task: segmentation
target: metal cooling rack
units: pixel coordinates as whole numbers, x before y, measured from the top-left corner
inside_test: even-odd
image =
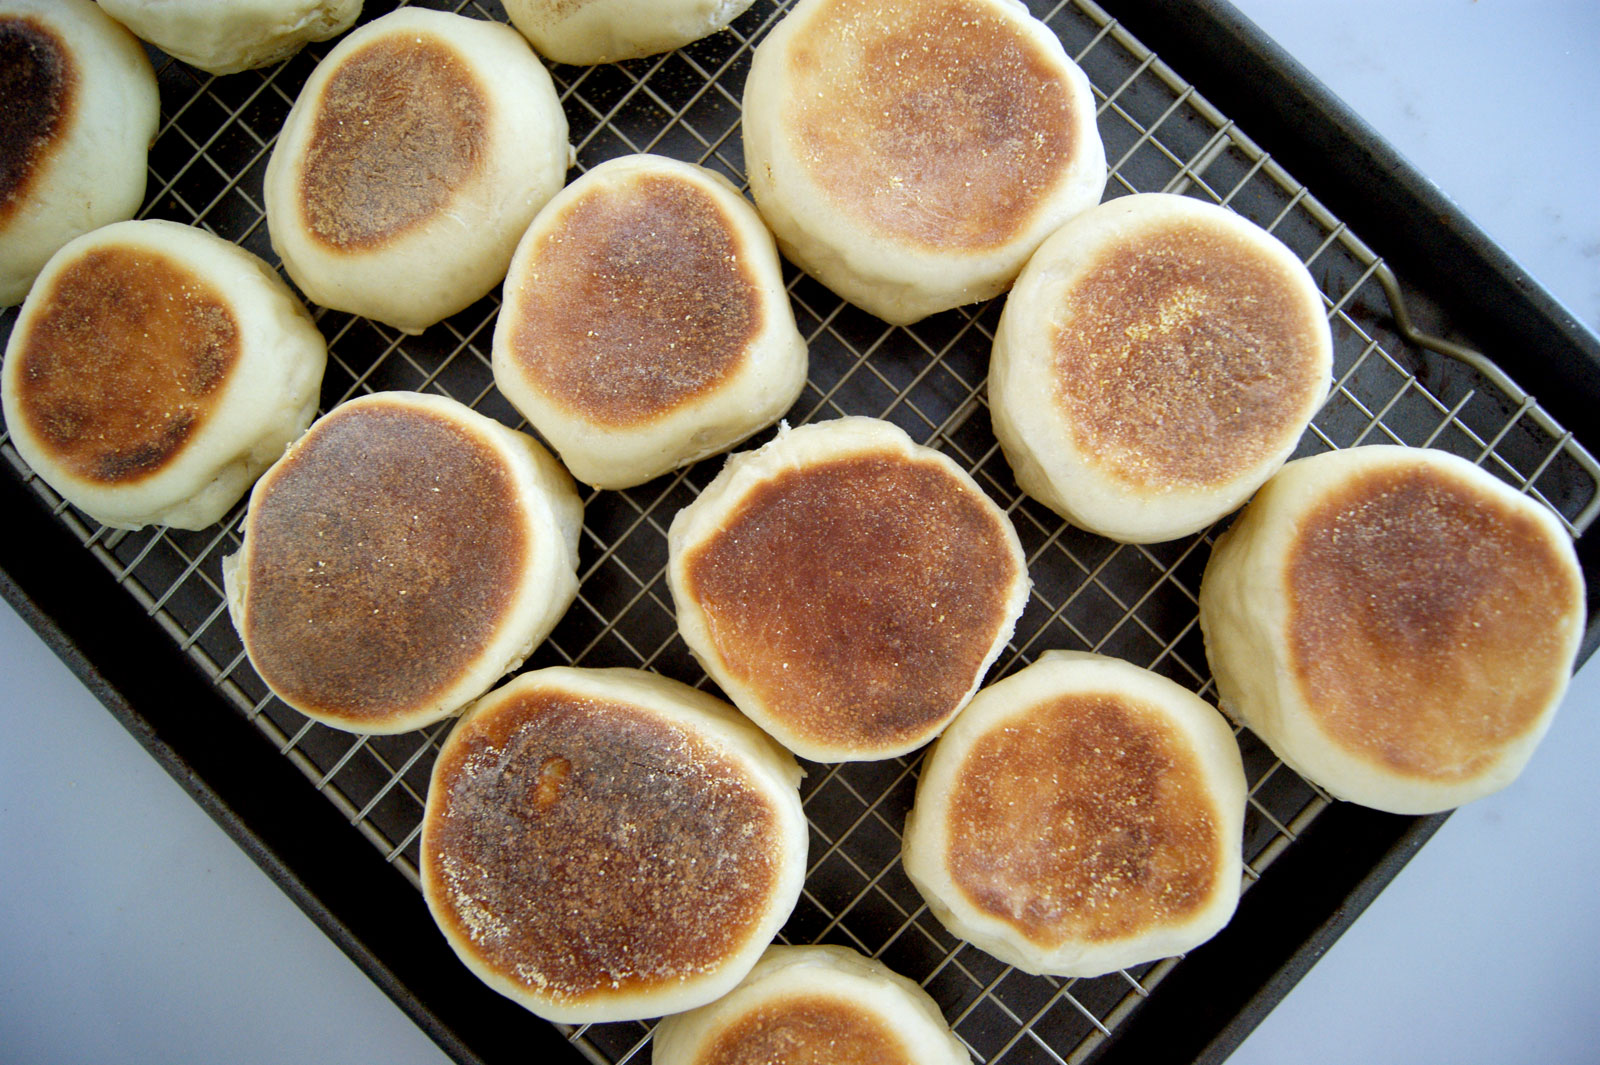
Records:
[[[1414,333],[1387,267],[1303,187],[1178,75],[1089,0],[1030,4],[1091,77],[1112,174],[1107,193],[1175,191],[1223,204],[1259,223],[1303,257],[1323,291],[1335,340],[1335,387],[1298,453],[1380,442],[1433,446],[1466,456],[1549,505],[1577,536],[1600,510],[1600,465],[1488,359]],[[948,312],[907,328],[890,328],[790,268],[786,279],[812,357],[809,384],[789,416],[791,424],[857,413],[884,417],[963,464],[1010,514],[1023,540],[1034,585],[1029,605],[991,680],[1022,667],[1047,648],[1091,649],[1135,661],[1214,699],[1197,621],[1196,588],[1216,529],[1172,543],[1124,547],[1072,528],[1018,491],[990,429],[983,383],[1000,302]],[[950,937],[927,910],[899,867],[900,827],[913,798],[919,757],[807,768],[803,794],[811,825],[811,865],[801,903],[780,937],[787,942],[838,941],[876,956],[926,986],[981,1063],[1083,1062],[1181,959],[1169,959],[1086,981],[1029,977]],[[243,505],[209,531],[110,531],[64,503],[26,468],[1,432],[0,450],[87,548],[279,750],[415,884],[423,801],[434,756],[451,723],[403,736],[354,737],[311,722],[271,696],[248,662],[227,614],[219,562],[238,548]],[[277,130],[327,43],[269,71],[210,78],[155,52],[163,107],[143,215],[203,226],[276,263],[263,221],[261,179]],[[675,53],[607,67],[554,69],[582,170],[626,152],[649,151],[695,161],[744,184],[739,102],[752,48],[793,0],[760,0],[729,30]],[[716,473],[720,458],[626,491],[587,496],[578,601],[528,665],[636,666],[709,687],[678,635],[664,578],[666,525]],[[334,311],[316,315],[331,349],[322,407],[386,388],[430,391],[456,398],[521,429],[527,427],[493,387],[488,353],[497,293],[416,338]],[[1250,787],[1245,834],[1245,888],[1260,878],[1331,800],[1238,730]],[[610,1065],[644,1060],[650,1026],[628,1022],[563,1030],[588,1059]],[[498,3],[457,0],[424,5],[504,20]],[[14,309],[0,317],[8,336]]]

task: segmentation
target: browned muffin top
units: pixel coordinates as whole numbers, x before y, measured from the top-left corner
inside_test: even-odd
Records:
[[[822,994],[782,996],[746,1011],[715,1036],[694,1060],[695,1065],[915,1065],[914,1059],[893,1029],[880,1017],[845,998]]]
[[[1186,738],[1157,711],[1121,694],[1070,694],[1046,700],[1002,721],[977,740],[958,770],[949,801],[947,866],[954,883],[977,909],[1012,926],[1044,951],[1069,942],[1102,942],[1132,937],[1184,920],[1208,903],[1216,891],[1221,852],[1219,818],[1197,758]]]
[[[38,176],[72,124],[78,93],[78,71],[66,44],[53,29],[36,19],[18,15],[0,15],[0,226],[5,225],[36,188]]]
[[[359,728],[428,709],[477,662],[509,613],[534,543],[527,512],[505,457],[479,434],[441,413],[386,401],[340,407],[319,421],[266,476],[253,494],[246,537],[247,590],[243,636],[259,674],[287,702]]]
[[[1308,306],[1295,275],[1244,237],[1209,221],[1162,222],[1136,227],[1107,248],[1059,294],[1052,343],[1056,396],[1077,447],[1108,475],[1131,486],[1148,489],[1171,485],[1199,488],[1224,483],[1248,471],[1297,438],[1326,377],[1320,307]]]
[[[304,223],[317,240],[335,251],[360,252],[384,245],[445,210],[460,187],[482,170],[489,146],[488,98],[468,65],[449,44],[416,29],[404,29],[380,37],[346,57],[326,83],[317,101],[298,190]]]
[[[1284,570],[1288,597],[1288,646],[1293,677],[1319,727],[1345,749],[1400,774],[1446,783],[1475,776],[1539,720],[1566,674],[1569,619],[1582,611],[1582,589],[1549,527],[1442,469],[1419,466],[1367,470],[1348,479],[1303,518],[1291,545]]]
[[[1073,129],[1073,94],[1056,61],[1014,22],[979,0],[883,3],[879,0],[831,0],[819,6],[790,46],[783,120],[795,138],[797,158],[826,193],[864,223],[895,238],[940,251],[985,251],[1005,244],[1028,226],[1081,149]]]
[[[546,686],[493,697],[458,728],[437,765],[424,834],[424,866],[434,910],[483,966],[547,999],[570,1004],[675,985],[718,967],[743,948],[766,915],[780,876],[784,843],[778,812],[739,763],[693,731],[645,708]]]
[[[78,477],[110,485],[136,482],[166,469],[213,413],[242,352],[238,324],[230,305],[218,290],[184,265],[160,253],[136,246],[105,244],[75,255],[55,276],[48,289],[33,293],[36,308],[26,335],[12,357],[23,360],[16,378],[18,407],[39,448]]]
[[[710,193],[681,177],[653,174],[631,178],[627,184],[595,186],[568,206],[538,242],[522,287],[507,297],[515,302],[516,322],[510,344],[514,366],[547,397],[593,423],[622,428],[656,421],[709,392],[738,372],[763,325],[758,281],[742,259],[734,224]]]
[[[883,449],[792,468],[752,489],[714,533],[689,550],[684,569],[687,593],[703,610],[716,651],[729,671],[748,686],[787,727],[814,743],[871,750],[897,747],[939,728],[968,692],[997,635],[1008,622],[1008,605],[1018,570],[1002,515],[938,462]]]

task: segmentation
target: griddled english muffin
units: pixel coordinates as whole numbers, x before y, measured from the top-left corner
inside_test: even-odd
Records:
[[[751,6],[752,0],[506,0],[505,8],[514,25],[530,39],[536,49],[555,62],[578,65],[611,63],[673,50],[721,30]]]
[[[148,151],[157,129],[159,101],[155,75],[139,41],[89,0],[0,0],[0,307],[19,303],[49,258],[72,239],[107,223],[130,219],[141,206],[146,185]]]
[[[758,207],[788,258],[847,300],[892,323],[905,324],[945,309],[994,297],[1008,288],[1028,258],[1052,230],[1099,200],[1107,174],[1089,81],[1065,53],[1058,36],[1014,0],[800,0],[755,51],[744,95],[743,130],[748,178]]]
[[[1217,542],[1200,587],[1200,619],[1222,706],[1258,734],[1286,764],[1337,797],[1395,813],[1420,814],[1446,810],[1504,787],[1518,775],[1548,727],[1566,688],[1584,626],[1584,585],[1572,540],[1551,511],[1465,460],[1436,450],[1373,445],[1318,455],[1285,465]]]
[[[759,450],[735,455],[695,502],[678,513],[669,531],[668,577],[682,635],[691,651],[737,706],[792,751],[815,761],[867,760],[902,755],[932,740],[967,701],[1012,633],[1030,588],[1023,552],[1009,519],[959,466],[887,422],[855,416],[786,430]]]
[[[317,421],[261,479],[252,493],[242,548],[222,564],[230,611],[254,667],[265,683],[287,704],[332,727],[363,733],[395,733],[423,727],[457,711],[522,662],[552,628],[575,596],[581,503],[566,471],[535,441],[444,397],[396,391],[345,402]]]
[[[494,336],[493,364],[497,386],[552,446],[579,480],[600,488],[625,488],[727,448],[780,418],[804,386],[808,356],[788,299],[772,239],[752,207],[721,177],[698,166],[652,155],[633,155],[605,162],[568,186],[535,218],[513,259]]]
[[[1166,194],[1136,194],[1112,200],[1068,223],[1038,250],[1006,302],[991,357],[989,393],[994,429],[1021,488],[1076,525],[1119,541],[1141,543],[1173,539],[1202,529],[1242,504],[1292,453],[1331,385],[1332,345],[1322,297],[1299,259],[1272,236],[1231,211],[1190,198]]]
[[[571,158],[565,117],[547,71],[518,33],[499,23],[419,8],[402,8],[351,33],[321,61],[301,91],[273,150],[264,181],[269,233],[289,275],[313,302],[417,333],[487,294],[504,276],[516,243],[536,213],[561,187]]]
[[[202,70],[221,75],[272,65],[290,58],[308,43],[326,40],[348,30],[361,12],[362,0],[128,0],[99,0],[101,8],[131,31],[175,57]]]
[[[904,836],[903,866],[935,915],[953,934],[1030,973],[1092,977],[1187,950],[1210,938],[1228,922],[1239,899],[1246,786],[1239,750],[1224,717],[1194,694],[1163,677],[1114,658],[1076,652],[1048,651],[1032,665],[981,691],[950,727],[925,762]]]
[[[702,1006],[732,989],[754,965],[791,912],[803,885],[808,836],[798,792],[800,771],[793,759],[725,703],[672,680],[635,670],[552,668],[525,674],[476,703],[454,728],[435,763],[423,821],[421,871],[425,898],[443,934],[468,968],[495,989],[547,1019],[574,1024],[651,1017]]]
[[[73,240],[50,260],[27,298],[9,340],[3,372],[4,412],[13,443],[26,462],[62,496],[104,524],[128,529],[156,523],[197,530],[218,521],[311,421],[327,357],[323,338],[287,285],[257,257],[200,229],[165,221],[145,220],[112,224]]]
[[[664,1019],[653,1036],[653,1065],[900,1065],[970,1065],[970,1055],[951,1030],[928,992],[878,961],[842,946],[813,946],[772,946],[737,988],[711,1005]]]

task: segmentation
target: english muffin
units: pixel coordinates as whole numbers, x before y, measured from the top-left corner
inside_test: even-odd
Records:
[[[1502,788],[1518,775],[1547,729],[1565,691],[1584,627],[1584,583],[1571,539],[1552,512],[1465,460],[1436,450],[1371,445],[1289,462],[1217,542],[1199,589],[1200,621],[1222,706],[1259,735],[1288,766],[1337,797],[1395,813],[1420,814],[1445,810]]]
[[[925,762],[904,836],[903,868],[949,932],[1030,973],[1088,977],[1185,951],[1209,939],[1229,921],[1240,893],[1246,785],[1240,753],[1226,720],[1199,697],[1169,680],[1120,660],[1079,652],[1048,651],[1036,663],[981,691],[957,718]]]
[[[1010,636],[1031,588],[1020,543],[1008,518],[958,465],[885,421],[853,417],[781,431],[778,438],[756,451],[735,455],[695,502],[678,513],[669,531],[668,577],[683,637],[690,650],[737,706],[788,748],[807,759],[827,762],[886,758],[910,752],[936,736],[971,696]]]
[[[224,75],[283,62],[309,43],[327,40],[349,29],[361,12],[361,0],[208,0],[99,0],[102,9],[138,36],[187,64],[214,74]]]
[[[725,180],[703,168],[657,156],[634,155],[603,163],[567,187],[534,219],[513,260],[494,337],[493,364],[497,386],[552,446],[579,480],[599,488],[625,488],[725,449],[780,418],[806,382],[807,350],[795,323],[771,237],[751,206]]]
[[[148,150],[158,127],[159,97],[154,73],[140,43],[90,0],[0,0],[0,307],[19,303],[49,258],[72,239],[105,224],[133,218],[144,198]]]
[[[548,73],[520,35],[502,24],[420,8],[402,8],[355,31],[334,47],[309,78],[284,124],[265,175],[265,205],[272,242],[292,280],[317,304],[382,321],[414,334],[482,298],[503,278],[518,240],[536,213],[560,188],[571,160],[566,121]]]
[[[1122,541],[1140,543],[1169,540],[1198,531],[1239,506],[1290,456],[1331,386],[1332,344],[1322,297],[1300,260],[1272,236],[1231,211],[1194,199],[1166,194],[1136,194],[1109,201],[1068,223],[1039,249],[1008,298],[995,338],[988,385],[994,429],[1021,488],[1079,527]]]
[[[521,663],[552,628],[575,596],[581,503],[566,471],[535,441],[444,397],[416,393],[379,393],[343,403],[317,421],[260,480],[252,493],[241,549],[222,563],[230,613],[260,678],[288,705],[332,727],[363,733],[396,733],[426,726],[456,712]]]
[[[467,967],[495,989],[547,1019],[574,1024],[651,1017],[702,1006],[729,991],[750,971],[790,913],[803,886],[808,839],[794,760],[724,703],[675,681],[635,670],[551,668],[523,675],[476,703],[455,727],[435,763],[423,823],[421,871],[425,898],[443,933]]]
[[[1040,242],[1063,222],[1098,202],[1107,176],[1091,87],[1052,31],[1014,0],[801,0],[755,51],[744,95],[743,132],[748,179],[757,204],[788,258],[845,299],[892,323],[903,324],[949,308],[991,298],[1006,290]]]
[[[751,6],[752,0],[545,0],[506,0],[505,7],[513,23],[540,52],[555,62],[578,65],[610,63],[670,51],[721,30]]]
[[[63,497],[103,524],[126,529],[155,524],[198,530],[219,520],[311,421],[328,352],[322,336],[288,286],[257,257],[202,230],[165,221],[145,220],[112,224],[73,240],[50,260],[24,303],[8,343],[1,387],[11,440],[24,460]]]
[[[654,1032],[652,1065],[912,1065],[970,1065],[970,1055],[948,1026],[929,993],[876,960],[839,946],[771,946],[740,986],[713,1004],[665,1019]]]

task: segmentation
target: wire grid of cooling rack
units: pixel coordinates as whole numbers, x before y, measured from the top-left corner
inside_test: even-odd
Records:
[[[1107,196],[1159,189],[1223,203],[1273,232],[1307,262],[1324,294],[1335,337],[1335,389],[1298,453],[1383,441],[1437,447],[1467,456],[1552,507],[1576,536],[1600,510],[1600,466],[1528,396],[1489,362],[1473,367],[1409,346],[1387,322],[1384,267],[1370,250],[1176,73],[1088,0],[1030,3],[1091,77],[1112,174]],[[1197,622],[1196,590],[1216,529],[1172,543],[1124,547],[1072,528],[1018,491],[989,426],[983,383],[1000,302],[948,312],[906,328],[890,328],[789,268],[789,291],[811,351],[810,382],[788,418],[793,424],[855,413],[884,417],[963,464],[1012,517],[1027,551],[1034,593],[990,680],[1022,667],[1047,648],[1089,649],[1130,659],[1214,699]],[[785,942],[840,942],[874,955],[925,986],[982,1063],[1082,1062],[1176,963],[1173,958],[1086,981],[1027,976],[948,936],[899,868],[900,827],[912,800],[920,758],[915,755],[886,762],[808,767],[803,795],[812,830],[806,891],[781,937]],[[278,749],[414,883],[427,778],[449,721],[407,736],[357,737],[312,723],[270,695],[248,662],[227,614],[219,563],[238,548],[243,505],[211,530],[108,530],[58,499],[0,434],[2,452],[83,542]],[[215,79],[157,55],[163,109],[143,215],[201,225],[275,263],[261,206],[261,179],[273,141],[301,84],[330,45],[319,46],[272,70]],[[614,66],[554,69],[582,170],[626,152],[649,151],[698,162],[744,184],[738,107],[751,49],[793,0],[760,0],[728,30],[678,52]],[[721,467],[715,458],[631,490],[588,494],[577,603],[527,665],[637,666],[709,687],[678,635],[664,579],[666,525]],[[521,429],[526,425],[493,387],[488,357],[497,293],[415,338],[336,311],[317,312],[331,350],[323,408],[372,390],[411,389],[449,395]],[[1248,889],[1330,800],[1286,768],[1248,731],[1237,730],[1250,786],[1244,844]],[[650,1026],[625,1022],[567,1030],[574,1045],[594,1062],[641,1061]],[[424,5],[503,20],[498,3],[449,0]]]

